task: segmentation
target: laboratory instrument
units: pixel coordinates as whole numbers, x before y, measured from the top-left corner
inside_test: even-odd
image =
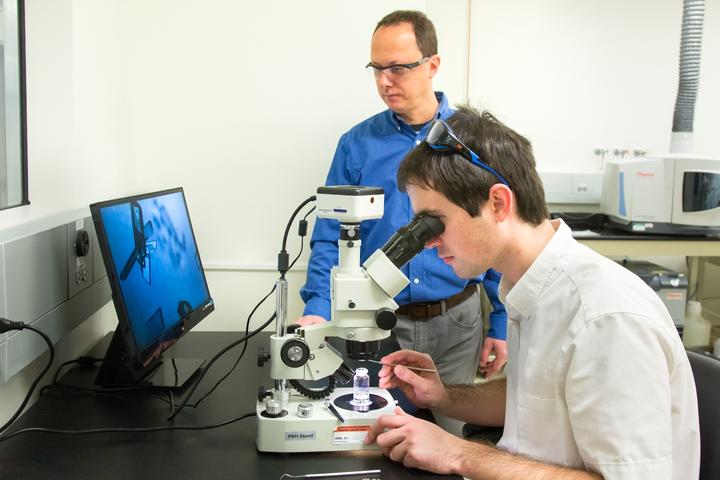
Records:
[[[644,157],[628,159],[616,158],[606,161],[602,191],[601,211],[607,214],[612,225],[625,230],[642,233],[697,235],[720,235],[720,159],[685,153],[671,153],[653,158]]]
[[[397,320],[394,312],[398,307],[393,298],[410,282],[400,268],[424,248],[425,243],[445,230],[442,222],[433,216],[419,215],[402,228],[360,265],[361,222],[383,217],[384,193],[381,188],[356,186],[319,187],[317,194],[317,217],[339,220],[339,258],[330,275],[331,318],[327,323],[305,326],[287,325],[287,281],[282,277],[277,283],[275,334],[271,336],[269,352],[259,351],[258,366],[270,362],[270,376],[274,381],[274,388],[267,391],[261,386],[256,407],[258,419],[256,445],[260,452],[303,452],[365,449],[378,447],[362,443],[367,431],[381,414],[394,414],[395,401],[386,389],[363,386],[362,395],[366,394],[370,403],[359,405],[354,401],[353,387],[335,388],[337,382],[348,383],[356,373],[346,366],[341,355],[326,341],[327,336],[345,339],[347,358],[358,360],[373,359],[379,352],[381,340],[388,337]],[[306,381],[327,382],[327,386],[319,390],[306,386]]]

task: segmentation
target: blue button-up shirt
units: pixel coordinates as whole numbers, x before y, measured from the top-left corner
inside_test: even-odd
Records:
[[[414,217],[409,196],[398,189],[396,178],[400,162],[409,152],[425,138],[429,130],[429,123],[417,132],[393,112],[388,109],[360,123],[340,138],[325,185],[358,185],[382,187],[385,194],[384,215],[381,219],[365,221],[361,224],[361,262],[365,261],[373,252],[379,248],[401,227],[405,225]],[[330,305],[329,279],[331,267],[338,262],[339,223],[335,220],[317,218],[311,241],[312,251],[308,267],[307,282],[299,293],[306,304],[304,314],[330,318]],[[401,305],[412,303],[440,301],[462,291],[469,281],[457,277],[450,266],[444,263],[434,250],[424,249],[401,269],[411,283],[395,297],[396,302]],[[481,282],[493,306],[488,335],[493,338],[506,340],[506,311],[498,297],[499,273],[491,269],[470,282]],[[439,107],[435,118],[448,119],[453,113],[444,94],[437,92]]]

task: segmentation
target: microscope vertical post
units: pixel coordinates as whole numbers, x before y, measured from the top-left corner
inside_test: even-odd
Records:
[[[283,276],[276,281],[276,334],[277,338],[281,338],[285,336],[287,323],[287,309],[288,281]],[[273,398],[283,407],[287,404],[286,383],[285,379],[274,380]]]

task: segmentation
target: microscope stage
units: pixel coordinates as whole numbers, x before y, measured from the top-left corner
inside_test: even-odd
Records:
[[[370,388],[371,405],[365,406],[355,406],[350,403],[352,399],[352,388],[337,388],[328,399],[312,400],[298,394],[293,389],[287,404],[279,416],[271,417],[266,414],[264,403],[257,402],[257,450],[264,452],[291,452],[340,451],[378,448],[376,444],[366,445],[362,442],[368,430],[380,415],[393,415],[396,402],[386,389]],[[342,423],[332,410],[344,419]],[[299,416],[307,414],[307,410],[311,410],[309,416]]]

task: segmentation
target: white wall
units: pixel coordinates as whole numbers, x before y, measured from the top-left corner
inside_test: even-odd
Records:
[[[28,139],[30,201],[34,204],[63,205],[74,207],[86,206],[93,201],[123,194],[134,184],[134,162],[130,154],[131,140],[128,136],[128,113],[125,107],[122,55],[123,41],[116,22],[117,8],[114,2],[95,2],[91,0],[27,0],[26,5]]]
[[[678,64],[682,11],[682,0],[589,0],[578,2],[563,0],[497,2],[486,0],[472,0],[470,91],[471,101],[487,106],[511,126],[531,138],[540,170],[569,171],[591,171],[600,169],[600,160],[592,154],[595,147],[644,147],[652,153],[668,152],[673,111],[678,81]],[[720,138],[717,134],[717,117],[720,103],[720,0],[707,0],[704,31],[700,86],[695,117],[696,146],[699,153],[720,156]]]

